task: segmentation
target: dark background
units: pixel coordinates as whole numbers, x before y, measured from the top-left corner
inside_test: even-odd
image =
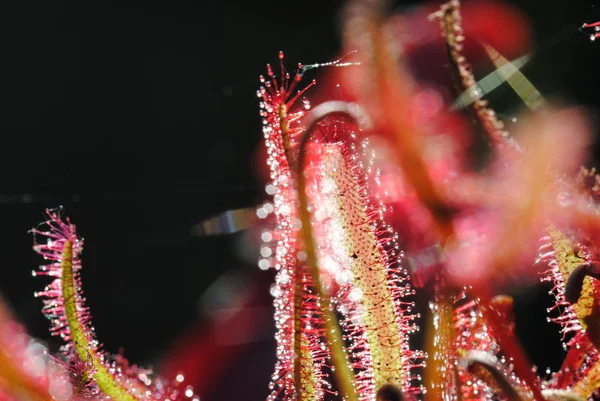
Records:
[[[258,178],[256,150],[262,137],[255,92],[266,62],[276,62],[277,51],[284,49],[289,64],[330,61],[339,52],[339,1],[261,2],[146,1],[90,2],[46,1],[10,2],[7,6],[3,55],[0,172],[0,250],[2,257],[0,289],[31,334],[47,340],[48,322],[40,315],[40,301],[31,294],[45,285],[29,274],[42,260],[31,251],[32,238],[27,231],[43,219],[44,208],[63,205],[86,241],[83,281],[96,330],[106,349],[115,352],[122,346],[129,358],[140,363],[157,363],[183,331],[201,332],[208,319],[199,312],[198,300],[213,281],[226,272],[240,275],[267,293],[271,275],[258,269],[237,250],[244,236],[199,237],[190,235],[190,226],[220,211],[257,204],[264,195]],[[587,105],[595,117],[598,105],[597,73],[600,43],[592,43],[576,29],[582,22],[600,20],[600,11],[593,3],[568,0],[531,0],[515,2],[531,20],[535,47],[541,50],[523,71],[545,95],[561,97],[567,103]],[[226,400],[245,394],[245,399],[264,399],[274,357],[270,319],[261,335],[231,363],[205,399]],[[540,368],[557,367],[562,354],[556,327],[546,323],[547,287],[537,287],[517,296],[519,334]],[[501,115],[510,117],[515,109],[501,99],[502,89],[497,96]],[[268,295],[256,303],[269,307]],[[411,4],[398,3],[399,10]],[[57,340],[48,340],[53,350]]]

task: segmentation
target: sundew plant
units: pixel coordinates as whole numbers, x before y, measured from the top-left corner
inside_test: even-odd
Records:
[[[287,69],[283,51],[276,66],[268,65],[257,92],[269,173],[266,192],[270,199],[256,211],[265,226],[259,268],[276,272],[271,288],[277,359],[270,379],[268,401],[334,401],[588,400],[600,397],[600,247],[600,177],[594,168],[584,166],[592,132],[585,113],[579,108],[561,108],[546,99],[514,63],[487,42],[479,43],[484,54],[491,59],[496,69],[487,78],[476,77],[465,44],[469,37],[459,0],[435,6],[430,13],[399,17],[390,13],[382,0],[353,0],[344,5],[342,34],[345,56],[335,61]],[[34,249],[44,261],[33,273],[46,286],[34,294],[50,324],[50,332],[64,342],[61,355],[50,355],[43,346],[27,335],[4,305],[0,304],[0,401],[35,400],[198,401],[202,398],[186,380],[185,371],[167,379],[129,362],[123,354],[104,349],[96,335],[81,284],[84,242],[62,208],[46,210],[46,220],[32,230]],[[565,356],[559,371],[539,375],[516,335],[513,302],[508,290],[529,286],[539,280],[550,283],[554,304],[547,314],[563,337]],[[408,69],[410,41],[396,32],[412,18],[436,30],[458,101],[449,105],[435,88],[423,87]],[[502,82],[512,86],[525,108],[510,131],[484,97]],[[323,84],[303,77],[314,70],[335,71]],[[473,136],[485,141],[485,157],[474,154]],[[415,302],[416,293],[426,294],[429,308],[420,311]],[[598,23],[585,23],[580,29],[597,39]],[[343,98],[330,91],[331,82],[345,90]],[[421,348],[415,338],[418,334],[425,339]]]

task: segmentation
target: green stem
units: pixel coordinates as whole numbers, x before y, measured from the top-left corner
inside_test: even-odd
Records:
[[[61,270],[61,275],[62,293],[64,301],[64,308],[72,338],[73,345],[80,359],[85,362],[91,361],[95,369],[94,377],[100,389],[114,401],[140,401],[130,394],[117,382],[113,376],[104,365],[103,362],[93,350],[88,341],[83,325],[79,320],[79,316],[77,312],[77,292],[73,268],[73,247],[71,242],[66,241],[64,245],[64,249],[62,253]]]
[[[296,395],[296,399],[299,401],[304,401],[306,398],[303,390],[302,363],[302,309],[303,297],[302,266],[296,262],[294,272],[294,337],[294,380]]]

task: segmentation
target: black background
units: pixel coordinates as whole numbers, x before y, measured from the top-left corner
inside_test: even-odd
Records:
[[[198,318],[197,301],[212,281],[227,270],[239,270],[263,283],[267,292],[269,276],[233,252],[242,235],[215,237],[190,237],[189,226],[220,211],[257,204],[264,195],[256,171],[256,149],[262,138],[255,92],[266,62],[275,62],[278,50],[284,49],[289,64],[330,61],[339,51],[339,1],[265,2],[139,1],[70,2],[58,1],[11,2],[7,7],[6,35],[2,40],[2,97],[0,163],[0,288],[32,335],[47,339],[48,322],[39,314],[40,302],[31,295],[43,286],[42,280],[32,278],[30,273],[42,260],[31,251],[32,237],[26,232],[43,219],[44,208],[63,205],[87,242],[84,254],[84,288],[99,337],[109,351],[125,348],[126,355],[137,362],[152,363],[167,351],[169,342]],[[531,20],[536,48],[542,49],[523,71],[544,94],[589,107],[592,117],[598,113],[597,69],[600,49],[576,29],[582,22],[600,20],[600,11],[590,3],[567,0],[528,1],[515,2]],[[557,367],[562,354],[556,328],[546,322],[547,287],[538,287],[517,295],[519,334],[539,368]],[[256,351],[232,368],[229,379],[248,387],[245,399],[263,399],[275,348],[268,338],[256,345]],[[249,384],[242,377],[250,372],[259,379]],[[234,396],[231,389],[215,399],[227,400]],[[506,106],[501,115],[510,116],[514,109]]]

